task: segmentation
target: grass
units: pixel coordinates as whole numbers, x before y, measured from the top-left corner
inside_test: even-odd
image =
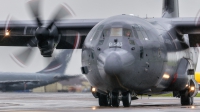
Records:
[[[168,93],[168,94],[155,95],[152,95],[152,97],[173,97],[173,94],[172,93]],[[199,93],[194,97],[200,97],[200,93]]]
[[[194,97],[200,97],[200,93],[199,93]]]

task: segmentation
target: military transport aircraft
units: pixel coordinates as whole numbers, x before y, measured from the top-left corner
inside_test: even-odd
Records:
[[[50,57],[54,49],[72,49],[78,46],[82,49],[82,72],[86,76],[92,87],[92,92],[95,97],[99,99],[99,106],[109,106],[118,107],[121,101],[123,102],[123,106],[128,107],[131,105],[131,100],[137,99],[137,95],[147,95],[160,94],[168,92],[173,92],[174,97],[179,97],[182,105],[192,105],[194,96],[196,95],[199,89],[198,83],[194,80],[194,74],[198,60],[199,53],[198,48],[200,41],[200,27],[198,18],[179,18],[179,13],[178,0],[164,0],[163,5],[163,11],[162,18],[142,18],[131,15],[122,14],[101,20],[96,19],[72,20],[68,20],[64,21],[59,19],[65,16],[70,16],[73,12],[63,3],[53,18],[48,21],[41,21],[39,12],[40,0],[30,0],[28,4],[36,21],[13,22],[6,21],[5,24],[0,24],[1,37],[0,46],[25,46],[38,47],[44,57]],[[35,44],[30,44],[33,38]]]
[[[71,57],[73,50],[64,50],[59,54],[58,54],[46,68],[36,73],[14,73],[4,72],[0,72],[0,90],[5,92],[6,91],[10,91],[27,90],[32,89],[38,87],[47,85],[61,80],[66,80],[72,78],[80,76],[78,75],[69,75],[64,73],[68,63],[71,58]]]

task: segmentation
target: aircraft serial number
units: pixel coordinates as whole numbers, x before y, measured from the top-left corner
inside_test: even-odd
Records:
[[[114,43],[110,42],[109,45],[109,47],[118,46],[122,47],[120,46],[122,46],[122,42],[112,42]]]

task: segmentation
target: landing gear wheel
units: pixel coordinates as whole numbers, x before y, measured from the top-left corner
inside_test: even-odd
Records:
[[[126,92],[122,94],[122,98],[123,106],[126,107],[130,107],[131,103],[131,96],[130,92]]]
[[[112,93],[111,98],[111,102],[113,107],[119,107],[120,104],[119,93]]]
[[[111,106],[111,95],[110,92],[107,96],[107,100],[108,104],[107,106]]]
[[[99,106],[111,106],[111,102],[110,97],[109,95],[100,94],[99,97]]]
[[[181,105],[193,105],[193,97],[190,97],[189,94],[189,90],[185,90],[187,91],[183,91],[181,95],[180,102],[181,100]]]

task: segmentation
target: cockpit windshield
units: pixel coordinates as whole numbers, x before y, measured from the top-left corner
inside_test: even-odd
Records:
[[[110,36],[113,37],[114,36],[115,37],[119,37],[120,36],[121,37],[123,33],[123,32],[122,28],[111,28],[111,32]]]
[[[132,37],[132,31],[130,29],[120,28],[111,28],[110,32],[110,36],[113,37],[123,37],[121,36],[128,37]],[[107,31],[109,31],[108,28]]]

